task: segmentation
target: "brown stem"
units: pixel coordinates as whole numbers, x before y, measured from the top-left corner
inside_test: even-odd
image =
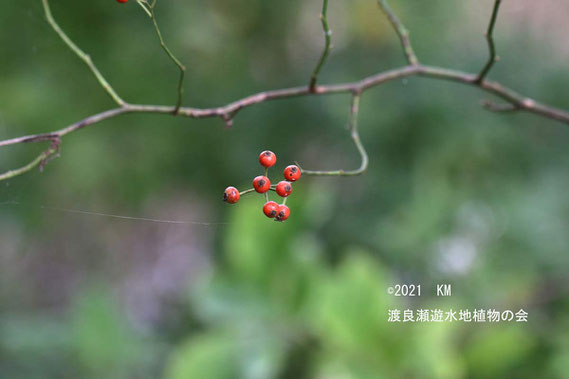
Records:
[[[541,104],[534,100],[518,93],[496,82],[486,80],[481,83],[476,83],[476,74],[468,73],[431,66],[419,65],[415,66],[407,66],[373,75],[356,82],[331,85],[318,85],[314,93],[310,92],[308,86],[266,91],[251,95],[224,106],[204,109],[184,107],[179,109],[178,116],[194,118],[226,117],[227,114],[234,114],[246,107],[272,100],[304,96],[313,96],[346,93],[362,92],[392,80],[413,76],[419,76],[456,82],[476,87],[486,92],[493,94],[514,106],[519,110],[532,113],[564,123],[569,125],[569,112],[560,109]],[[14,144],[45,141],[64,136],[83,128],[126,113],[149,113],[170,114],[176,109],[172,106],[127,104],[122,107],[109,110],[93,115],[59,130],[46,133],[29,135],[0,141],[0,147]]]

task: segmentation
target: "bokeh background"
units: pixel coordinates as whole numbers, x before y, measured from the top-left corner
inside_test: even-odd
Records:
[[[569,195],[569,130],[566,125],[523,113],[495,114],[482,109],[479,101],[489,97],[475,88],[421,77],[390,82],[363,94],[360,118],[361,137],[372,158],[367,175],[351,178],[302,178],[290,200],[292,216],[285,224],[271,222],[261,214],[262,196],[250,196],[231,207],[220,200],[225,186],[249,187],[251,178],[260,172],[256,156],[267,148],[278,153],[276,179],[282,167],[296,160],[311,169],[353,168],[360,164],[345,127],[350,100],[348,95],[289,99],[261,104],[239,112],[231,131],[218,119],[193,120],[162,115],[124,115],[65,137],[60,156],[45,168],[0,184],[0,377],[14,378],[567,378],[569,370]],[[306,84],[323,46],[319,1],[215,0],[174,1],[158,0],[157,17],[169,46],[188,67],[184,104],[199,107],[222,105],[257,91]],[[114,106],[87,69],[63,44],[44,19],[40,1],[3,1],[0,19],[0,139],[53,130]],[[178,71],[161,50],[150,22],[135,2],[51,0],[52,11],[63,28],[88,53],[122,97],[133,103],[174,104]],[[500,58],[490,77],[548,104],[569,109],[569,4],[564,0],[520,0],[503,3],[495,33]],[[484,35],[493,1],[403,0],[391,4],[408,27],[419,58],[426,63],[477,72],[488,58]],[[321,74],[320,83],[351,81],[404,64],[397,38],[373,0],[331,1],[329,15],[335,48]],[[529,323],[470,324],[462,323],[396,324],[386,322],[389,308],[521,309],[529,312]],[[0,171],[23,165],[46,146],[24,145],[0,149]],[[388,285],[422,284],[422,297],[404,299],[387,295]],[[174,224],[111,218],[93,213],[191,222]],[[433,287],[440,282],[453,284],[452,298],[436,298]]]

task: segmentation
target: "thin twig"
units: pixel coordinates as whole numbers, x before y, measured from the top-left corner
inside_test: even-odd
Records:
[[[115,91],[112,87],[106,80],[97,68],[88,54],[81,50],[66,34],[58,25],[52,15],[49,5],[48,0],[42,0],[46,18],[48,22],[59,36],[65,43],[82,61],[86,63],[95,76],[98,82],[119,106],[123,106],[125,102]]]
[[[26,173],[39,166],[42,168],[52,156],[58,152],[58,148],[52,146],[47,150],[43,152],[32,161],[26,165],[20,168],[8,171],[4,173],[0,174],[0,181],[6,180]]]
[[[152,15],[150,9],[150,5],[144,0],[138,0],[136,1],[139,5],[150,18],[152,18]]]
[[[368,155],[361,141],[358,130],[358,124],[359,104],[361,96],[361,92],[357,92],[353,94],[350,110],[348,125],[352,139],[360,155],[361,161],[360,167],[358,169],[346,171],[345,170],[323,171],[306,170],[299,166],[303,175],[322,176],[354,176],[363,174],[367,169],[369,161]]]
[[[180,70],[180,74],[178,84],[178,97],[177,102],[175,108],[173,112],[176,115],[181,107],[183,95],[183,85],[186,67],[182,64],[179,60],[171,51],[165,43],[161,33],[160,29],[156,20],[154,9],[155,2],[151,3],[153,4],[148,4],[149,8],[150,17],[153,23],[155,30],[160,42],[161,47],[168,56]]]
[[[331,47],[331,35],[332,33],[328,25],[327,18],[327,14],[328,0],[323,0],[322,11],[320,15],[321,22],[325,37],[325,46],[317,65],[313,72],[309,85],[310,92],[314,92],[316,85],[318,75],[326,60],[329,54]]]
[[[489,49],[490,54],[489,59],[484,67],[479,74],[476,80],[477,83],[481,83],[494,64],[498,59],[496,55],[496,51],[494,42],[493,37],[493,32],[501,2],[501,0],[495,0],[495,1],[491,17],[486,34],[485,35],[488,43]]]
[[[407,60],[410,65],[418,65],[419,63],[418,59],[410,42],[408,30],[406,28],[389,6],[386,0],[378,0],[378,4],[379,6],[387,17],[398,35]]]

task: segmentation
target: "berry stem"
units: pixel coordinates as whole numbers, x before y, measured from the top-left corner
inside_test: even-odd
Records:
[[[265,192],[265,202],[269,202],[269,199],[268,192],[269,191]],[[265,167],[264,172],[264,176],[268,177],[268,167]],[[271,188],[273,187],[269,187],[269,190],[273,189]]]
[[[245,190],[240,192],[239,194],[241,195],[239,196],[247,194],[256,190],[253,188],[252,188]]]
[[[351,137],[359,153],[361,159],[361,163],[358,169],[346,171],[345,170],[325,171],[320,171],[304,170],[296,161],[295,163],[300,168],[302,175],[325,176],[350,176],[361,175],[367,170],[369,159],[366,150],[361,142],[358,130],[358,123],[359,103],[361,95],[361,92],[354,92],[350,109],[350,114],[348,124],[348,128],[351,134]]]

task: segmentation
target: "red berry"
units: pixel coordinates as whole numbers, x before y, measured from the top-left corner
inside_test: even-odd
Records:
[[[259,157],[259,161],[261,165],[267,168],[271,167],[275,164],[277,159],[275,154],[271,151],[267,150],[261,153]]]
[[[234,187],[230,186],[225,189],[223,197],[223,200],[228,203],[232,204],[237,203],[240,197],[240,194],[238,190]]]
[[[275,218],[277,215],[279,209],[279,205],[275,202],[274,201],[270,201],[266,203],[265,203],[263,207],[263,211],[266,216],[270,218]]]
[[[127,0],[117,0],[117,2],[121,3],[125,3],[129,1]]]
[[[284,221],[288,219],[290,215],[290,210],[286,205],[282,204],[280,206],[279,204],[278,212],[275,219],[277,221]]]
[[[301,177],[301,171],[299,167],[295,165],[290,165],[285,168],[284,173],[284,175],[283,173],[285,179],[289,181],[293,182],[297,180]]]
[[[292,184],[286,181],[281,181],[277,184],[276,189],[276,191],[279,196],[284,197],[288,197],[292,192]]]
[[[271,183],[270,182],[269,178],[265,176],[258,176],[254,178],[253,182],[253,186],[256,192],[260,193],[264,193],[268,191],[270,188]]]

